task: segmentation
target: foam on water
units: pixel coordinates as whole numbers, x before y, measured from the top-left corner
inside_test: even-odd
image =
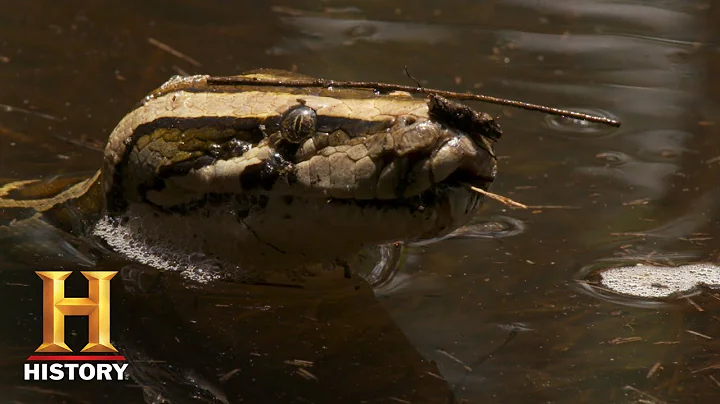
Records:
[[[709,263],[695,263],[676,267],[665,267],[642,264],[613,268],[601,272],[601,281],[604,286],[618,293],[640,297],[658,298],[669,296],[674,293],[685,293],[693,290],[702,285],[713,287],[720,287],[720,266]]]
[[[181,250],[169,243],[155,242],[148,242],[117,220],[109,217],[104,217],[96,225],[93,232],[94,235],[101,238],[115,251],[134,261],[162,270],[179,271],[184,276],[193,281],[204,283],[218,279],[222,268],[220,260],[205,255],[199,252]]]

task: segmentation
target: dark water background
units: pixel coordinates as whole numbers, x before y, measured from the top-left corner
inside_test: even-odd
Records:
[[[624,122],[619,131],[491,105],[474,105],[500,118],[506,135],[498,145],[501,172],[493,190],[531,205],[564,205],[562,209],[513,210],[489,201],[479,214],[504,225],[520,224],[521,231],[499,238],[463,237],[409,249],[396,276],[373,293],[365,286],[354,292],[347,284],[331,295],[308,296],[289,291],[258,291],[231,284],[199,289],[169,275],[158,291],[155,278],[131,279],[114,296],[113,333],[141,383],[30,383],[22,381],[21,366],[40,341],[40,285],[28,266],[22,272],[0,261],[0,401],[19,403],[71,402],[75,403],[194,402],[334,402],[441,403],[454,399],[471,403],[712,403],[720,400],[720,293],[711,291],[665,303],[611,299],[591,294],[577,284],[589,267],[642,260],[672,264],[717,260],[720,207],[720,75],[720,4],[709,0],[666,1],[540,0],[457,1],[287,1],[283,2],[171,1],[0,1],[0,180],[39,178],[96,169],[101,159],[100,149],[117,121],[151,89],[177,73],[229,75],[261,67],[294,70],[317,77],[406,83],[403,65],[430,87],[481,93],[614,116]],[[68,343],[82,344],[83,321],[68,322]],[[192,58],[179,58],[150,43],[152,37]],[[312,360],[308,378],[292,360]],[[109,261],[99,265],[106,270],[120,264]]]

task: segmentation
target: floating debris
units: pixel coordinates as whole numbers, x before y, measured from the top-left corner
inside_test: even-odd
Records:
[[[23,108],[13,106],[4,104],[0,104],[0,110],[7,112],[16,112],[25,114],[32,115],[42,118],[55,121],[60,121],[60,119],[52,115],[39,112]]]
[[[231,379],[232,377],[241,371],[241,369],[240,368],[236,368],[222,375],[220,375],[219,380],[220,382],[224,383]]]
[[[197,67],[201,67],[202,65],[200,62],[194,59],[158,40],[151,37],[146,38],[150,44],[164,51]]]
[[[691,330],[687,329],[689,330],[685,330],[686,332],[696,336],[710,340],[714,339],[713,338],[707,335]]]
[[[300,367],[311,367],[315,364],[311,361],[295,359],[293,360],[287,360],[283,363],[287,364]]]
[[[480,188],[474,186],[470,186],[470,189],[476,192],[495,200],[500,202],[508,206],[513,207],[524,209],[528,209],[528,206],[501,195],[495,194]]]
[[[427,371],[426,374],[437,379],[444,381],[446,381],[446,379],[442,376],[438,374],[433,372]]]
[[[641,264],[630,266],[612,268],[600,273],[602,285],[617,293],[640,297],[660,298],[679,293],[683,293],[691,291],[702,285],[710,287],[720,287],[720,266],[709,263],[698,263],[674,267],[669,267]]]
[[[623,390],[632,392],[641,397],[642,398],[637,400],[638,403],[651,404],[666,404],[666,402],[634,387],[629,385],[623,386]]]
[[[435,351],[447,357],[458,364],[462,366],[466,371],[471,372],[472,368],[456,357],[446,351],[445,351],[441,349],[436,349]]]
[[[660,369],[662,369],[662,366],[660,362],[656,362],[647,373],[646,378],[650,378]]]
[[[617,345],[626,343],[643,341],[642,337],[618,337],[608,342],[608,344],[613,345]]]
[[[30,285],[28,284],[21,283],[5,282],[5,285],[8,286],[15,286],[30,287]]]
[[[720,364],[715,364],[708,366],[698,369],[692,371],[691,373],[694,374],[711,370],[716,370],[720,369]]]
[[[303,368],[298,368],[295,373],[305,379],[310,380],[317,381],[318,379],[316,376],[307,370]]]
[[[708,375],[708,377],[716,386],[720,387],[720,381],[719,381],[711,375]]]

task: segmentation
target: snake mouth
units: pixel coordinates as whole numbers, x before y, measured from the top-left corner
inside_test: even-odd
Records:
[[[358,207],[360,209],[373,209],[381,211],[403,210],[412,214],[418,212],[422,212],[434,208],[443,202],[451,190],[459,190],[468,189],[467,183],[461,182],[448,181],[435,185],[418,195],[390,200],[386,200],[368,199],[370,200],[329,198],[326,203],[331,206],[336,206],[341,205]],[[478,194],[470,194],[468,198],[468,205],[476,205],[481,196]]]
[[[434,184],[422,192],[416,195],[388,200],[368,199],[352,199],[332,198],[328,199],[326,205],[329,211],[343,212],[343,215],[350,216],[360,211],[360,218],[354,222],[354,227],[361,228],[367,226],[363,222],[367,219],[375,227],[375,231],[366,231],[375,242],[393,242],[401,240],[407,242],[415,242],[444,236],[472,219],[482,204],[484,196],[470,189],[470,185],[487,190],[493,178],[478,177],[474,172],[459,168],[443,181]],[[380,222],[385,222],[386,230],[380,230]],[[402,230],[395,232],[393,228]]]
[[[373,207],[378,209],[403,208],[408,208],[411,212],[418,211],[422,211],[427,208],[432,207],[440,203],[450,190],[459,189],[468,189],[472,186],[487,190],[489,186],[494,180],[493,176],[488,176],[487,173],[478,173],[470,168],[460,167],[455,171],[441,181],[432,183],[426,188],[418,192],[417,186],[415,186],[411,195],[402,195],[403,191],[399,189],[397,197],[380,199],[337,198],[331,197],[327,199],[327,204],[335,204],[356,205],[362,208],[366,208]],[[399,188],[408,189],[407,185]]]
[[[482,203],[484,196],[472,190],[471,186],[487,190],[496,177],[497,165],[491,142],[477,138],[457,130],[433,124],[414,128],[419,131],[427,130],[433,133],[419,133],[424,143],[413,143],[410,148],[396,147],[384,153],[366,155],[350,164],[343,149],[332,154],[326,153],[295,165],[294,180],[301,184],[305,198],[312,194],[322,202],[306,205],[309,211],[319,212],[319,216],[343,217],[344,224],[331,223],[319,218],[330,234],[348,234],[347,230],[373,241],[416,240],[438,237],[468,222]],[[346,162],[344,168],[338,162]]]
[[[363,206],[374,206],[383,207],[405,205],[420,207],[432,203],[445,189],[474,186],[485,189],[495,178],[497,167],[491,141],[481,137],[474,137],[463,132],[431,121],[411,125],[401,133],[381,133],[356,140],[355,145],[326,147],[318,151],[310,158],[295,163],[289,176],[290,194],[315,195],[327,198],[330,203],[353,203]]]

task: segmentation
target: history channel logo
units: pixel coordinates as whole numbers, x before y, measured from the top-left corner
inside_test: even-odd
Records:
[[[125,361],[125,357],[117,354],[117,349],[110,343],[110,280],[118,273],[114,271],[80,271],[88,281],[88,297],[65,298],[65,281],[73,271],[35,271],[43,283],[43,342],[35,351],[39,355],[31,355],[24,365],[24,381],[95,380],[125,380],[128,365]],[[65,316],[88,316],[88,341],[81,353],[75,354],[65,343]]]

